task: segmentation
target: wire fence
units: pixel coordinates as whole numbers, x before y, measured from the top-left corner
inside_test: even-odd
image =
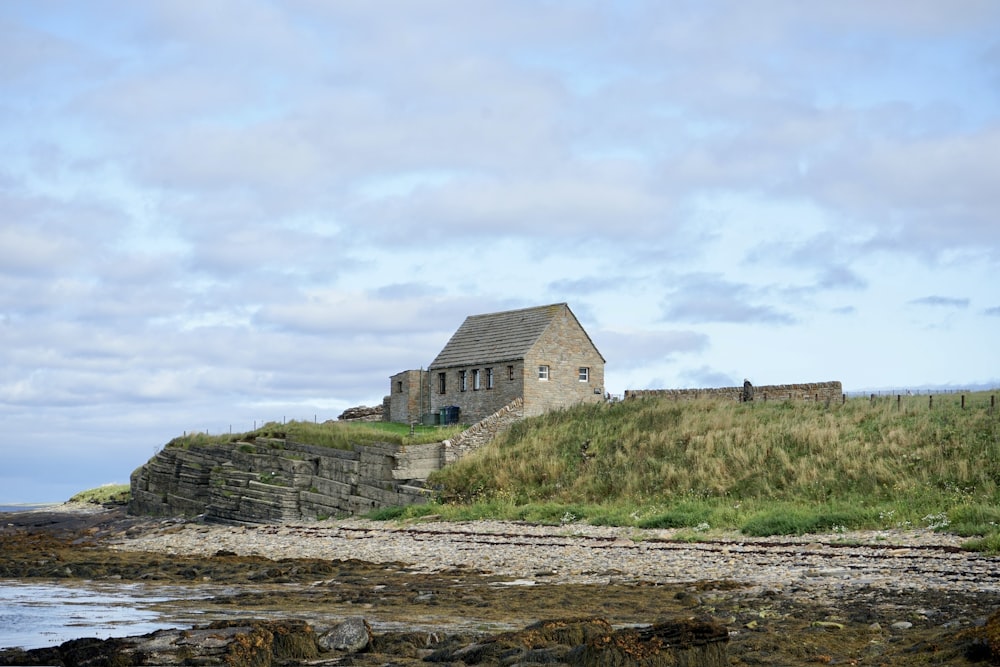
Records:
[[[948,407],[958,407],[962,409],[988,409],[990,415],[994,414],[997,407],[997,389],[985,389],[969,390],[965,389],[905,390],[883,390],[871,392],[845,392],[844,400],[868,400],[871,405],[893,403],[898,410],[923,408],[930,409]]]
[[[979,388],[956,388],[958,389],[926,388],[896,388],[873,390],[857,390],[844,392],[848,398],[869,397],[873,396],[878,397],[912,396],[949,395],[1000,392],[1000,387],[981,387]]]

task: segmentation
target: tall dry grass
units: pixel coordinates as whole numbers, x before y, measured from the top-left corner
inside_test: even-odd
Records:
[[[972,394],[962,410],[957,397],[939,397],[929,409],[927,396],[902,399],[852,399],[841,405],[806,402],[731,403],[705,400],[681,403],[663,399],[648,399],[605,405],[580,406],[527,420],[487,447],[433,476],[446,502],[483,503],[507,507],[509,512],[528,504],[559,504],[569,507],[601,506],[611,514],[637,516],[698,503],[717,519],[730,508],[761,508],[779,505],[852,508],[855,523],[889,517],[901,522],[966,506],[1000,506],[1000,416],[989,409],[989,394]],[[741,520],[729,511],[729,521]]]

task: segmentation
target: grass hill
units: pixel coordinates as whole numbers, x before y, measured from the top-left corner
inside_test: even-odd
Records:
[[[691,529],[693,534],[714,529],[736,529],[755,535],[917,527],[930,527],[981,538],[973,547],[1000,550],[1000,410],[992,409],[990,392],[965,395],[948,395],[847,400],[843,405],[802,402],[754,402],[745,404],[713,401],[678,402],[653,399],[576,407],[523,421],[490,445],[435,474],[429,482],[440,490],[440,507],[406,509],[412,515],[430,511],[454,518],[489,517],[547,522],[583,520],[591,523]]]
[[[431,476],[427,483],[438,492],[435,503],[378,511],[374,518],[416,517],[434,514],[453,520],[492,518],[555,524],[583,521],[595,524],[684,529],[693,540],[713,530],[738,530],[749,535],[798,534],[869,529],[928,527],[970,537],[969,548],[1000,553],[1000,407],[993,407],[994,391],[960,395],[854,398],[843,403],[678,401],[654,398],[576,407],[521,421],[490,444]],[[424,443],[453,437],[461,428],[415,427],[381,423],[359,424],[293,422],[267,424],[250,434],[210,436],[196,432],[173,440],[166,447],[185,447],[193,443],[234,442],[250,437],[288,438],[303,443],[346,448],[371,442]]]

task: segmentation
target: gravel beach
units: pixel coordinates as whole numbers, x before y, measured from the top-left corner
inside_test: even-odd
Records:
[[[783,537],[749,539],[738,534],[705,532],[697,542],[676,540],[679,534],[690,537],[692,531],[650,530],[582,525],[542,526],[508,522],[482,521],[464,523],[426,522],[399,524],[352,519],[292,525],[230,526],[167,522],[114,542],[111,548],[175,554],[208,556],[220,551],[271,558],[353,559],[375,563],[403,563],[420,572],[436,572],[458,568],[520,580],[579,584],[638,581],[672,583],[703,581],[730,581],[750,587],[810,595],[822,590],[835,595],[857,587],[919,588],[1000,593],[1000,560],[960,550],[961,538],[928,530],[852,532],[791,538]]]
[[[24,580],[67,578],[156,587],[165,585],[189,587],[190,593],[164,607],[163,613],[223,622],[256,617],[284,623],[305,621],[317,628],[331,627],[349,618],[362,618],[375,634],[373,651],[352,657],[357,665],[420,664],[431,644],[521,641],[531,636],[515,633],[545,619],[598,619],[616,628],[645,627],[658,622],[703,622],[726,633],[728,664],[825,664],[888,665],[960,664],[1000,658],[989,637],[1000,628],[1000,559],[961,550],[962,538],[929,530],[845,532],[797,537],[755,538],[712,530],[643,530],[570,523],[556,527],[497,521],[443,522],[428,518],[404,523],[349,519],[270,525],[220,525],[192,519],[126,516],[123,509],[64,507],[10,516],[0,531],[0,568],[6,577]]]

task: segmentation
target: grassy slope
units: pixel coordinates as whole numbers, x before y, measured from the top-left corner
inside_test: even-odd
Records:
[[[316,423],[304,421],[292,421],[282,424],[271,422],[254,431],[236,434],[211,435],[196,432],[172,439],[166,447],[186,447],[192,444],[218,444],[251,440],[256,437],[282,439],[308,444],[350,450],[353,446],[377,443],[402,444],[423,444],[436,442],[455,436],[462,430],[462,426],[441,427],[415,426],[412,431],[409,425],[383,422],[332,422]]]
[[[855,399],[832,406],[802,402],[736,404],[710,401],[683,403],[654,399],[606,405],[582,406],[522,422],[494,444],[436,474],[431,481],[441,490],[442,506],[433,509],[451,516],[485,516],[542,521],[584,519],[593,522],[650,527],[737,528],[751,534],[798,533],[847,529],[934,526],[966,535],[986,534],[1000,547],[1000,410],[989,413],[990,394],[971,394],[961,410],[958,396],[937,396],[932,409],[926,397],[906,397],[897,409],[896,399]]]

